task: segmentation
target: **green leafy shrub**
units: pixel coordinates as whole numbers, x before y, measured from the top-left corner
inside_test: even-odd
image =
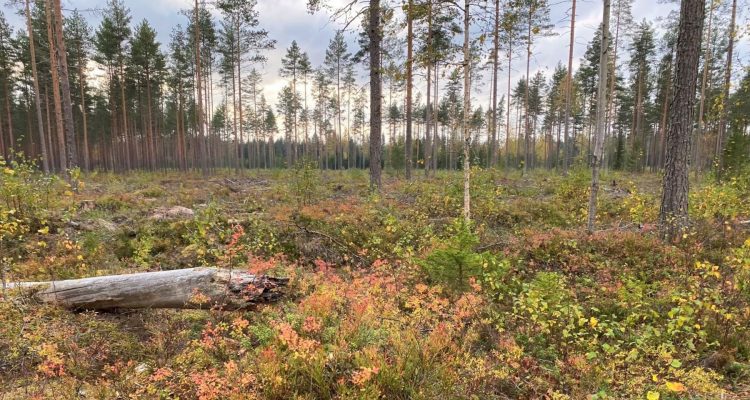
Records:
[[[292,175],[289,181],[290,191],[293,195],[298,205],[306,205],[311,203],[316,196],[321,184],[320,174],[320,170],[316,162],[310,159],[304,159],[295,164]]]

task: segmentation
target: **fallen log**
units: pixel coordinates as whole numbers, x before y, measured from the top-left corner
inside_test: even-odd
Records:
[[[288,278],[282,278],[254,275],[246,272],[212,268],[192,268],[187,269],[105,276],[79,279],[45,282],[23,282],[11,284],[10,288],[27,289],[31,297],[45,303],[56,304],[69,309],[102,310],[150,308],[202,309],[215,307],[226,310],[243,310],[251,308],[257,304],[274,302],[283,295],[283,288],[288,284]]]

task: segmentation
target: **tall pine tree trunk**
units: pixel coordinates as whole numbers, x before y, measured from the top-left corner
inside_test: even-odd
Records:
[[[471,135],[470,128],[471,110],[471,106],[470,43],[470,0],[465,0],[464,5],[464,29],[463,52],[464,97],[463,102],[463,187],[463,215],[467,225],[471,220],[471,205],[470,184],[471,174],[470,157]]]
[[[79,65],[78,72],[79,83],[80,87],[82,123],[83,137],[84,170],[89,171],[91,168],[90,158],[89,139],[88,135],[87,112],[85,94],[85,75],[84,73],[85,65]],[[80,41],[77,50],[79,60],[82,59],[83,54]]]
[[[727,57],[722,96],[722,104],[719,124],[719,128],[716,145],[716,157],[718,160],[718,167],[717,176],[721,178],[724,166],[724,144],[727,134],[727,123],[732,72],[733,54],[736,31],[736,16],[737,0],[733,0],[732,7],[729,35],[729,41],[727,51]]]
[[[526,74],[525,80],[526,80],[524,103],[524,110],[525,114],[524,119],[524,161],[522,173],[525,175],[529,166],[530,140],[531,134],[529,105],[530,101],[530,66],[532,35],[532,9],[529,10],[527,29],[527,43]]]
[[[431,97],[432,83],[431,67],[432,61],[432,0],[428,0],[427,31],[427,41],[426,45],[427,59],[426,66],[427,70],[426,81],[427,86],[426,95],[425,124],[426,133],[425,134],[424,159],[424,163],[425,177],[429,176],[429,173],[432,163],[431,155],[432,157],[432,138],[431,134],[432,116],[431,110],[432,95]]]
[[[492,113],[490,130],[491,134],[491,141],[490,148],[491,154],[489,158],[489,165],[493,168],[497,166],[499,146],[498,147],[497,110],[498,103],[497,99],[498,87],[499,63],[498,57],[499,49],[500,8],[500,0],[495,0],[495,12],[493,46],[493,50],[492,57],[493,61],[492,80],[492,103],[491,107]]]
[[[197,104],[198,146],[200,150],[200,161],[201,169],[203,176],[208,175],[207,145],[204,130],[203,97],[201,62],[200,47],[201,39],[201,35],[198,0],[195,0],[195,25],[196,29],[195,48],[196,75],[197,99]]]
[[[381,187],[381,130],[382,116],[381,57],[381,41],[382,35],[380,23],[380,0],[370,0],[369,5],[369,28],[368,33],[370,44],[369,48],[370,52],[370,123],[370,146],[369,150],[370,156],[370,189],[379,191]]]
[[[693,146],[694,149],[692,162],[697,172],[701,171],[703,166],[702,148],[704,132],[704,113],[707,82],[709,69],[712,61],[712,48],[713,36],[712,29],[714,10],[713,0],[711,0],[709,8],[709,16],[707,29],[706,46],[704,53],[704,61],[700,93],[700,100],[698,114],[698,126],[695,139]]]
[[[507,86],[506,123],[505,157],[505,168],[508,169],[510,158],[510,146],[511,124],[511,87],[512,65],[512,48],[513,42],[512,33],[509,33],[508,44],[508,66],[507,70],[508,74]]]
[[[663,191],[659,219],[664,237],[673,241],[686,226],[688,221],[689,155],[692,130],[700,51],[705,13],[705,0],[683,0],[681,6],[674,79],[673,97],[670,102],[669,121],[667,136],[666,168],[663,183]]]
[[[592,156],[592,180],[588,210],[588,219],[587,228],[590,233],[593,232],[595,223],[597,204],[597,197],[599,186],[599,174],[602,161],[606,118],[606,101],[609,48],[610,4],[610,0],[604,0],[601,36],[598,90],[597,98],[596,131],[594,142],[594,148]]]
[[[55,44],[53,29],[54,26],[51,7],[51,2],[45,2],[45,8],[47,24],[47,31],[50,55],[50,69],[52,80],[53,97],[55,114],[56,131],[58,142],[59,167],[61,172],[67,171],[65,141],[65,133],[62,114],[62,109],[60,89],[59,85],[60,81],[58,74],[59,70],[58,66],[59,58],[57,54],[57,47]]]
[[[57,53],[59,57],[60,81],[63,111],[63,116],[65,132],[66,164],[70,170],[78,166],[76,142],[75,137],[75,130],[73,117],[71,96],[70,83],[68,71],[67,55],[64,38],[63,20],[61,10],[61,0],[51,0],[54,2],[55,30]]]
[[[565,118],[564,135],[563,158],[563,175],[567,175],[568,171],[570,157],[569,142],[570,137],[569,133],[572,103],[572,75],[573,57],[575,33],[576,0],[572,0],[572,5],[570,32],[568,62],[565,86]]]
[[[242,98],[242,50],[240,33],[241,35],[241,28],[239,20],[236,24],[237,44],[237,71],[238,93],[239,129],[239,157],[241,166],[244,167],[245,163],[243,147],[244,139],[244,124]]]
[[[408,0],[407,13],[407,49],[406,72],[406,108],[405,112],[406,122],[405,145],[405,173],[407,181],[411,179],[412,167],[412,134],[413,80],[413,0]]]

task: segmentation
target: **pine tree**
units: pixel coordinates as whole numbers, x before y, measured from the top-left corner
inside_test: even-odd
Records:
[[[525,19],[526,29],[525,37],[526,41],[526,76],[528,80],[530,76],[530,65],[532,54],[532,47],[536,36],[550,36],[552,26],[549,21],[549,5],[546,0],[523,0],[523,14]],[[531,129],[529,108],[530,96],[529,90],[532,85],[526,84],[525,107],[526,111],[524,129],[525,133],[524,148],[525,147],[523,173],[527,171],[530,158],[530,144],[532,132]]]
[[[131,169],[131,151],[130,134],[128,130],[128,120],[125,93],[126,78],[124,68],[126,51],[131,32],[129,25],[131,19],[129,11],[121,0],[108,0],[101,23],[95,34],[94,42],[96,50],[94,60],[105,66],[109,79],[109,95],[112,119],[112,127],[120,132],[119,136],[122,140],[123,157],[126,169]],[[118,111],[122,125],[118,127],[117,121]],[[118,143],[113,140],[113,144]]]
[[[603,11],[603,17],[601,31],[598,82],[596,116],[596,127],[595,142],[591,160],[592,176],[590,195],[588,210],[587,228],[589,233],[593,233],[596,216],[597,204],[597,198],[599,187],[599,174],[602,162],[606,119],[606,102],[607,87],[609,82],[607,78],[609,68],[610,34],[610,0],[604,0]]]
[[[341,90],[343,74],[350,62],[351,55],[348,51],[347,46],[341,31],[337,31],[336,35],[329,43],[326,53],[325,61],[326,71],[331,81],[335,83],[336,91],[336,105],[335,109],[337,126],[336,132],[336,169],[341,168],[343,163],[342,128],[341,118],[342,116],[342,103]]]
[[[652,90],[651,67],[655,49],[653,30],[650,24],[645,21],[637,25],[633,34],[633,41],[630,48],[631,54],[630,64],[631,88],[634,97],[633,122],[631,130],[631,154],[634,159],[634,167],[638,170],[642,169],[646,143],[646,135],[645,128],[647,124],[647,110],[650,106],[650,100],[649,96]]]
[[[146,126],[147,142],[146,146],[149,166],[153,171],[157,166],[157,153],[154,130],[155,128],[155,123],[153,115],[154,105],[152,97],[152,87],[158,88],[161,83],[161,78],[165,64],[164,57],[160,50],[160,43],[156,41],[156,32],[145,19],[136,28],[131,44],[131,57],[132,67],[140,82],[145,82],[146,88],[146,116],[147,122]]]
[[[187,133],[185,113],[186,100],[186,91],[191,88],[190,69],[190,52],[184,30],[179,25],[172,31],[170,46],[170,72],[168,81],[174,94],[174,99],[176,103],[175,130],[175,148],[178,167],[182,170],[186,170],[188,166],[187,143]]]
[[[64,31],[60,0],[50,0],[50,6],[53,10],[54,18],[54,24],[55,50],[59,63],[60,88],[62,100],[62,109],[65,133],[64,136],[66,153],[65,153],[67,168],[72,169],[78,167],[78,163],[76,147],[74,122],[73,118],[71,94],[70,83],[68,68],[67,53],[64,38]],[[77,189],[75,185],[72,188]]]
[[[15,151],[16,140],[14,135],[12,121],[11,104],[14,100],[13,99],[12,83],[15,79],[13,70],[13,66],[15,62],[14,49],[11,34],[11,29],[2,12],[0,12],[0,100],[5,110],[5,117],[0,117],[0,157],[12,158]],[[7,139],[3,137],[6,130],[7,132]]]
[[[42,165],[44,173],[50,173],[50,164],[48,158],[46,142],[45,138],[44,125],[42,118],[40,90],[39,87],[39,76],[37,66],[36,57],[35,36],[32,23],[32,18],[30,10],[30,0],[25,0],[25,15],[27,27],[27,32],[29,39],[29,45],[30,61],[32,70],[33,78],[38,136]]]
[[[676,56],[674,86],[670,103],[669,122],[667,137],[667,145],[666,164],[659,220],[662,226],[662,232],[665,238],[672,240],[676,239],[687,225],[688,215],[688,193],[689,189],[688,166],[690,144],[694,119],[695,100],[703,25],[705,17],[705,0],[684,0],[681,5],[679,31]]]
[[[87,170],[91,169],[88,123],[88,117],[89,111],[87,107],[88,85],[86,72],[88,60],[88,56],[89,44],[91,40],[91,30],[82,14],[75,9],[70,17],[65,19],[67,48],[68,47],[70,67],[77,72],[73,81],[78,87],[76,92],[81,116],[82,136],[83,169]]]
[[[282,60],[282,66],[279,72],[282,77],[291,78],[289,90],[296,98],[297,94],[297,80],[301,75],[303,67],[304,54],[299,47],[296,41],[293,41]],[[287,149],[287,167],[291,168],[294,161],[294,157],[292,153],[293,147],[292,148],[293,138],[297,138],[297,113],[298,109],[293,107],[288,110],[293,113],[285,117],[285,125],[288,116],[291,131],[289,139],[286,143]]]

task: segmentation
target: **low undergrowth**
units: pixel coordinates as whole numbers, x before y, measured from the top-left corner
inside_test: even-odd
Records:
[[[0,398],[322,399],[433,399],[438,398],[495,399],[697,399],[742,398],[750,381],[750,240],[747,224],[750,191],[742,178],[719,184],[708,180],[692,183],[691,208],[693,226],[678,243],[664,243],[655,234],[658,176],[607,174],[600,202],[599,231],[589,236],[583,228],[588,190],[586,172],[573,170],[566,178],[542,171],[526,177],[495,171],[474,171],[474,223],[462,223],[460,175],[448,173],[409,182],[392,177],[380,196],[369,196],[364,173],[316,172],[302,165],[290,172],[220,173],[213,178],[167,173],[83,176],[75,194],[65,182],[40,176],[30,165],[0,166],[0,243],[4,281],[52,279],[207,265],[291,277],[290,293],[279,303],[248,312],[151,310],[111,313],[71,312],[39,304],[5,290],[0,301]],[[157,208],[187,207],[194,212],[173,218],[155,218]]]

